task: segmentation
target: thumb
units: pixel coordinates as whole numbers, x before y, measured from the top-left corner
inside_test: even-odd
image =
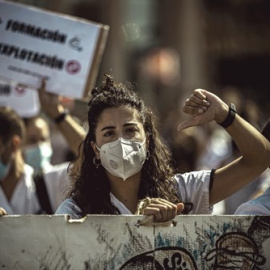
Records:
[[[180,214],[184,209],[184,204],[183,203],[179,203],[175,206],[177,206],[177,214]]]
[[[5,210],[5,208],[4,210],[1,206],[0,208],[0,216],[5,215],[7,214]]]
[[[189,120],[184,121],[177,126],[177,131],[179,131],[179,132],[187,128],[192,127],[197,125],[197,122],[194,118]]]
[[[46,90],[46,79],[44,78],[41,79],[41,84],[38,90],[41,91],[45,92]]]

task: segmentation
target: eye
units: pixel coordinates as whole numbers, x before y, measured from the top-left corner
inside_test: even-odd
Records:
[[[126,129],[126,132],[129,133],[134,133],[138,130],[134,127],[130,127]]]
[[[128,127],[125,129],[125,133],[129,136],[131,137],[132,136],[137,136],[135,135],[139,133],[139,129],[137,127],[133,126],[134,127]]]
[[[110,130],[106,132],[105,132],[103,136],[105,137],[109,137],[114,135],[114,131]]]

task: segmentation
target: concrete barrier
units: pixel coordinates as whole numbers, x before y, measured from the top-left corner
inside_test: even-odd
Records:
[[[91,269],[176,269],[190,270],[195,269],[201,270],[206,269],[270,269],[270,216],[207,216],[203,215],[191,216],[177,216],[170,224],[152,225],[144,226],[144,216],[123,216],[90,215],[81,220],[72,220],[67,216],[27,216],[4,216],[0,218],[0,269],[25,270],[35,269],[50,270],[66,269],[70,270]]]

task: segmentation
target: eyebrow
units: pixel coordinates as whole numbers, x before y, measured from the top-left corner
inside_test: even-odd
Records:
[[[123,127],[134,126],[138,126],[138,124],[136,123],[127,123],[123,125]],[[102,131],[110,129],[114,129],[116,127],[114,126],[107,126],[103,128],[100,130]]]
[[[108,126],[101,129],[101,131],[103,131],[109,129],[113,129],[115,127],[113,126]]]

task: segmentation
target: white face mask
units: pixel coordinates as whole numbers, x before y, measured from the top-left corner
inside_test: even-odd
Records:
[[[118,140],[104,144],[101,148],[97,147],[100,152],[100,158],[102,166],[110,173],[115,176],[120,177],[124,180],[134,175],[140,171],[146,159],[146,150],[144,146],[145,140],[142,142],[128,140],[122,139],[124,138],[119,138]]]
[[[36,170],[43,169],[49,164],[52,156],[52,149],[50,143],[46,142],[44,142],[36,145],[30,146],[25,147],[24,152],[24,154],[25,162],[31,166]]]

